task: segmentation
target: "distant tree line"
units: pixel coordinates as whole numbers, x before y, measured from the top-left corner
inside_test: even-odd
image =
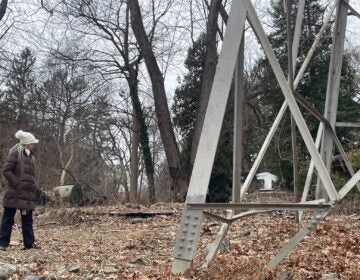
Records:
[[[120,200],[135,203],[144,202],[153,203],[160,200],[183,201],[190,178],[218,58],[218,51],[227,23],[228,2],[219,0],[194,0],[186,4],[187,12],[177,1],[116,1],[51,0],[40,2],[40,8],[49,18],[43,19],[45,28],[51,24],[62,31],[58,44],[45,45],[46,55],[39,53],[35,45],[5,56],[5,46],[0,57],[2,62],[0,85],[0,165],[4,162],[9,148],[13,145],[16,129],[31,130],[41,141],[36,154],[38,185],[48,190],[57,185],[79,183],[87,184],[115,201]],[[243,155],[242,166],[244,175],[250,169],[263,140],[283,101],[283,97],[267,60],[261,56],[245,70],[245,91]],[[232,87],[211,178],[208,196],[208,201],[229,201],[232,187],[232,168],[234,96]],[[297,91],[322,113],[324,105],[333,28],[329,25]],[[293,188],[290,117],[284,118],[260,169],[276,174],[286,188]],[[356,69],[359,55],[354,50],[344,53],[338,117],[339,121],[360,122],[359,79]],[[272,21],[269,39],[282,68],[287,72],[286,24],[283,1],[273,1],[269,10]],[[322,24],[325,8],[319,1],[307,0],[297,66],[300,66]],[[167,71],[184,48],[188,49],[185,64],[186,73],[181,77],[173,95],[166,91],[165,80]],[[360,144],[358,131],[343,128],[336,131],[355,163]],[[309,159],[304,143],[298,141],[298,158],[300,169],[300,181],[304,179]],[[303,112],[314,138],[318,124],[307,112]],[[7,1],[0,2],[0,21],[5,18]],[[292,13],[295,20],[298,1],[293,1]],[[185,32],[190,33],[185,48],[182,44]],[[178,14],[189,15],[189,20],[181,20]],[[10,36],[7,29],[0,34]]]

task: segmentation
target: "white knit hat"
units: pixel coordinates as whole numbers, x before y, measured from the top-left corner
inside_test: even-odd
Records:
[[[20,140],[20,144],[26,145],[27,144],[34,144],[39,143],[39,140],[34,137],[34,135],[28,132],[25,132],[21,130],[20,130],[16,132],[15,137]]]

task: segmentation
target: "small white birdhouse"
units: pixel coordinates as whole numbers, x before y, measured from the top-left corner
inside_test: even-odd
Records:
[[[273,174],[272,174],[268,172],[257,173],[256,176],[257,180],[262,180],[263,182],[263,188],[260,189],[260,191],[269,191],[273,190],[273,183],[275,183],[278,179],[278,177]]]

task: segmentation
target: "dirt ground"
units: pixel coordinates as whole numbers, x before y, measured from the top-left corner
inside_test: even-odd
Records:
[[[150,218],[109,216],[109,212],[138,211],[138,208],[122,206],[99,206],[75,208],[38,208],[34,218],[36,239],[42,250],[21,250],[21,229],[16,226],[13,233],[11,245],[6,252],[0,252],[0,262],[16,265],[16,271],[10,279],[23,279],[28,275],[42,275],[49,279],[183,279],[179,276],[171,276],[172,255],[175,237],[181,215],[182,204],[169,204],[159,203],[148,209],[142,206],[141,211],[166,210],[176,211],[174,215],[158,215]],[[207,270],[200,268],[206,256],[208,244],[213,240],[221,225],[213,220],[204,219],[200,241],[190,278],[195,279],[325,279],[329,277],[341,279],[360,279],[360,215],[332,216],[327,217],[274,271],[262,272],[263,267],[288,239],[294,235],[299,227],[289,213],[274,212],[243,218],[232,225],[227,237],[229,244],[217,257]]]

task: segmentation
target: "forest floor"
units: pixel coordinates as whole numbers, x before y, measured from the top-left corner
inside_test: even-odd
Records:
[[[21,250],[21,228],[15,227],[12,238],[11,245],[6,252],[0,252],[0,262],[10,264],[14,270],[10,279],[23,279],[29,275],[42,275],[46,279],[185,279],[179,276],[171,276],[172,257],[175,237],[181,216],[182,204],[172,204],[158,203],[149,208],[142,207],[138,209],[124,206],[98,206],[70,208],[37,208],[34,220],[36,239],[42,250]],[[288,239],[292,237],[300,227],[289,213],[275,212],[246,217],[234,223],[227,235],[229,246],[217,256],[216,260],[206,270],[201,267],[207,252],[207,246],[214,238],[220,227],[220,223],[204,218],[200,241],[190,278],[195,279],[352,279],[360,279],[360,215],[330,215],[307,237],[301,243],[275,270],[262,272],[263,267]],[[167,210],[175,211],[174,215],[157,215],[153,217],[124,217],[107,215],[111,212]]]

